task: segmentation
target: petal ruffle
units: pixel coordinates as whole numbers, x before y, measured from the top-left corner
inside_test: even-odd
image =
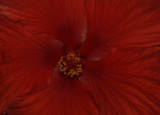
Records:
[[[79,79],[90,86],[95,94],[93,95],[96,99],[97,104],[100,109],[100,114],[104,114],[117,115],[121,114],[124,115],[133,115],[133,114],[137,115],[141,114],[146,115],[156,115],[160,114],[160,110],[159,109],[160,105],[159,100],[160,102],[160,64],[159,66],[160,60],[159,58],[160,54],[160,47],[155,47],[151,48],[144,48],[119,50],[113,49],[109,56],[98,62],[86,62],[85,67],[85,72],[83,76]]]
[[[8,110],[8,114],[25,115],[87,115],[91,114],[94,115],[98,115],[98,113],[97,108],[90,92],[79,80],[71,80],[65,79],[61,76],[58,75],[54,76],[55,80],[48,88],[40,92],[23,97],[16,100],[10,105]]]
[[[57,63],[60,58],[64,53],[63,44],[55,40],[40,38],[39,36],[39,38],[24,30],[18,23],[14,23],[7,20],[5,19],[7,18],[0,17],[0,71],[0,85],[1,83],[0,92],[0,113],[5,108],[3,104],[5,103],[5,107],[14,98],[20,96],[32,91],[36,91],[44,88],[51,81],[51,77],[54,69],[57,64]]]
[[[88,29],[87,30],[87,38],[81,50],[81,54],[83,55],[90,60],[96,60],[92,58],[100,58],[106,53],[106,49],[109,47],[146,47],[158,45],[160,44],[160,12],[160,1],[158,0],[104,0],[87,0],[86,3]]]
[[[83,0],[78,0],[80,1],[74,0],[44,0],[39,0],[38,2],[35,0],[22,0],[24,1],[19,0],[9,1],[0,0],[0,9],[2,10],[2,14],[6,16],[10,19],[16,21],[20,20],[19,21],[24,25],[27,30],[35,34],[46,34],[50,37],[57,39],[64,43],[65,47],[73,49],[77,48],[82,44],[83,40],[82,34],[84,30],[86,21],[84,14],[84,9]]]

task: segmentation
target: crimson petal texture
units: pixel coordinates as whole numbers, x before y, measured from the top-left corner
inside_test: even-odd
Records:
[[[51,77],[58,60],[59,60],[60,56],[64,54],[63,44],[62,43],[55,40],[39,38],[31,34],[23,29],[18,23],[14,23],[7,20],[5,19],[7,18],[0,17],[0,71],[0,85],[1,83],[0,92],[0,114],[4,107],[2,108],[3,104],[7,105],[13,99],[19,96],[21,96],[27,93],[32,91],[36,91],[42,89],[48,85],[52,78]]]
[[[86,0],[85,3],[86,8],[87,26],[87,37],[85,42],[81,50],[81,54],[89,60],[97,60],[103,57],[108,47],[145,47],[159,45],[160,43],[160,12],[160,1],[158,0]]]
[[[8,114],[15,115],[90,115],[88,114],[97,115],[98,113],[97,108],[95,104],[94,100],[91,93],[88,88],[78,80],[67,80],[62,77],[58,75],[54,74],[54,78],[55,78],[52,84],[46,89],[40,92],[23,97],[16,100],[10,105],[8,110]]]
[[[83,41],[83,37],[82,34],[84,30],[86,21],[83,13],[84,9],[83,0],[55,0],[39,0],[37,3],[37,0],[11,0],[3,1],[5,0],[0,0],[0,8],[2,11],[2,15],[6,15],[9,19],[16,21],[20,20],[27,30],[33,32],[31,33],[40,34],[44,34],[48,36],[50,38],[54,38],[53,37],[63,42],[66,47],[69,48],[74,49],[79,48]]]
[[[100,115],[152,115],[156,115],[160,114],[160,86],[160,64],[159,66],[160,60],[159,58],[160,54],[160,49],[157,45],[157,47],[149,48],[126,49],[117,50],[116,48],[112,49],[107,57],[100,61],[90,62],[86,62],[85,66],[86,68],[83,77],[80,78],[81,81],[91,87],[94,93],[94,97],[96,98],[96,102],[99,108]]]
[[[160,43],[160,0],[57,0],[29,0],[0,0],[0,85],[0,113],[7,112],[12,115],[62,115],[90,115],[88,114],[97,115],[160,115],[160,100],[160,47],[158,46]],[[76,52],[75,54],[81,57],[84,63],[78,67],[83,67],[82,75],[75,79],[66,79],[57,72],[57,63],[61,56],[65,56],[68,48]]]

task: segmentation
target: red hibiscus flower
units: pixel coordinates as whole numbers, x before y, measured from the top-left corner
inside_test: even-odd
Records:
[[[11,115],[160,115],[160,46],[160,14],[160,0],[37,0],[0,0],[0,113]]]

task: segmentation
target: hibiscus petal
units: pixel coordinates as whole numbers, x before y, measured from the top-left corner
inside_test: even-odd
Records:
[[[91,114],[94,115],[98,115],[98,112],[91,94],[87,87],[82,84],[79,80],[71,80],[65,79],[61,76],[57,75],[54,74],[54,82],[46,89],[37,93],[28,95],[24,97],[20,98],[16,100],[10,105],[8,110],[8,114],[25,115],[54,115],[87,115]]]
[[[43,89],[51,80],[52,73],[59,59],[64,53],[63,44],[55,40],[51,39],[38,38],[30,33],[24,30],[18,23],[14,23],[7,20],[5,19],[7,18],[0,17],[0,71],[0,85],[1,83],[0,92],[0,114],[2,110],[2,105],[4,109],[5,108],[3,104],[7,105],[14,98],[21,95],[28,93],[28,92]]]
[[[87,34],[88,34],[85,42],[84,45],[81,50],[81,54],[89,60],[95,60],[104,56],[108,47],[145,47],[159,45],[160,43],[160,12],[160,1],[158,0],[105,0],[87,0],[86,3],[88,29],[87,30]]]
[[[107,114],[112,115],[117,114],[130,115],[134,114],[139,115],[139,114],[146,115],[156,115],[160,114],[160,110],[159,109],[160,105],[159,100],[160,102],[160,71],[159,73],[160,65],[159,66],[160,60],[159,58],[160,54],[160,47],[155,47],[151,48],[146,48],[128,49],[118,50],[114,49],[110,54],[110,56],[108,56],[102,60],[98,62],[86,62],[85,65],[84,74],[80,80],[85,83],[89,85],[95,93],[94,96],[98,105],[100,109],[100,114]]]
[[[2,10],[2,14],[6,16],[10,19],[16,21],[16,20],[20,20],[27,30],[32,32],[33,33],[38,34],[43,33],[47,34],[53,38],[57,39],[63,42],[65,46],[65,47],[69,48],[74,49],[78,47],[82,44],[83,40],[82,34],[84,30],[85,26],[86,20],[84,16],[84,9],[83,0],[78,0],[80,1],[74,0],[44,0],[39,0],[37,3],[37,0],[25,0],[21,1],[21,0],[8,1],[0,0],[0,9]]]

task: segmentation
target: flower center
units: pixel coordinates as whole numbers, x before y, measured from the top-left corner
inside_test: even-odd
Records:
[[[82,75],[83,67],[83,59],[79,57],[74,53],[68,53],[67,56],[62,56],[59,61],[58,63],[58,67],[60,72],[64,77],[65,78],[72,78],[70,79],[78,78]]]

